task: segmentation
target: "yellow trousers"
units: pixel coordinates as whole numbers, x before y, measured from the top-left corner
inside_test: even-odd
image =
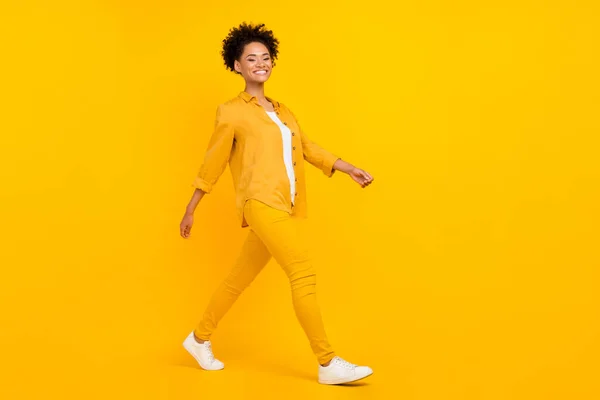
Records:
[[[316,278],[315,269],[309,258],[305,239],[298,226],[299,220],[286,212],[275,209],[257,200],[249,199],[244,206],[244,215],[250,227],[250,231],[239,256],[230,273],[214,294],[203,316],[202,320],[194,331],[195,336],[202,340],[208,340],[222,318],[241,294],[273,256],[286,273],[291,285],[293,304],[296,315],[320,364],[325,364],[335,356],[327,338],[316,296]]]

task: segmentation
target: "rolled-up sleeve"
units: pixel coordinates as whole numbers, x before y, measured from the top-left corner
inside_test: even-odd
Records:
[[[210,193],[225,169],[229,160],[233,144],[234,136],[234,130],[232,124],[223,109],[223,105],[219,105],[217,109],[214,130],[212,134],[205,154],[203,163],[200,168],[197,175],[194,180],[192,186],[198,188],[206,193]]]
[[[331,177],[335,171],[333,168],[335,161],[341,157],[337,156],[324,149],[314,142],[310,140],[301,127],[293,113],[290,112],[296,121],[296,122],[300,130],[301,141],[302,145],[304,159],[312,165],[321,170],[326,176]]]

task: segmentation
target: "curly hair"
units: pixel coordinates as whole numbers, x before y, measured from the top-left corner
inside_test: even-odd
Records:
[[[274,36],[272,31],[265,28],[265,24],[258,24],[254,25],[243,22],[237,27],[231,28],[227,36],[222,42],[222,50],[221,54],[227,69],[239,74],[234,67],[234,62],[242,56],[245,45],[254,42],[260,42],[266,46],[270,54],[273,66],[275,66],[275,61],[277,57],[279,41]]]

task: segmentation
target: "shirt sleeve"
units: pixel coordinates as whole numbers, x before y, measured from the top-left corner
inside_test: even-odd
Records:
[[[331,177],[334,173],[333,165],[339,157],[324,149],[314,142],[310,140],[306,134],[302,129],[297,119],[291,110],[288,109],[294,118],[299,128],[303,152],[304,159],[312,165],[321,170],[326,176]]]
[[[217,109],[214,129],[210,139],[204,158],[204,160],[192,185],[206,193],[210,193],[221,175],[224,171],[229,160],[233,144],[234,136],[234,131],[232,123],[227,119],[223,109],[223,105],[219,105]]]

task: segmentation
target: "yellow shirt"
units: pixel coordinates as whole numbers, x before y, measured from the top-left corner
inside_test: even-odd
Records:
[[[285,105],[267,97],[273,105],[278,117],[292,131],[292,160],[296,183],[296,197],[292,205],[290,185],[284,162],[282,135],[279,127],[268,115],[255,96],[243,91],[238,96],[218,106],[216,116],[215,126],[204,157],[204,161],[192,185],[209,194],[229,163],[236,194],[236,208],[243,228],[248,226],[243,214],[244,204],[249,199],[256,199],[274,208],[292,213],[300,217],[306,217],[306,200],[305,175],[303,159],[323,171],[326,176],[331,177],[334,173],[333,165],[338,158],[311,141],[301,129],[293,113]]]

